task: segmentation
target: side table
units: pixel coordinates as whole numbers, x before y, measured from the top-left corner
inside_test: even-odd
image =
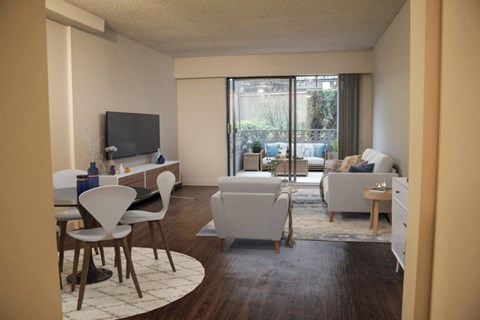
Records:
[[[363,192],[363,196],[368,199],[372,199],[372,203],[370,217],[370,228],[373,229],[373,235],[377,236],[378,232],[379,207],[380,201],[392,201],[392,190],[388,189],[384,191],[380,190],[375,190],[374,187],[364,187]]]
[[[261,167],[261,157],[262,153],[244,153],[243,156],[243,169],[246,171],[259,171]]]

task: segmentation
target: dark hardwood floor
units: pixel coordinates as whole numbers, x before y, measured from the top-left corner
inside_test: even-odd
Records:
[[[263,241],[227,240],[226,251],[221,253],[217,238],[194,236],[211,219],[210,196],[219,189],[215,187],[185,187],[176,190],[174,196],[196,197],[197,201],[172,197],[169,210],[163,224],[171,250],[189,255],[200,261],[205,269],[205,279],[195,290],[184,297],[166,306],[147,313],[127,318],[133,320],[168,319],[353,319],[401,319],[403,272],[395,273],[396,261],[390,249],[390,244],[374,243],[311,241],[297,241],[296,248],[288,248],[282,243],[280,254],[274,254],[273,242]],[[134,234],[134,246],[149,247],[148,225],[136,226]],[[154,211],[162,207],[158,196],[137,205],[137,208]],[[159,259],[168,259],[161,254]]]

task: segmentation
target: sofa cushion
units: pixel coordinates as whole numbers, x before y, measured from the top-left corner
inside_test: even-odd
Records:
[[[277,143],[267,143],[269,144],[265,144],[265,149],[267,158],[268,157],[274,157],[278,154],[279,144]]]
[[[314,156],[317,157],[324,158],[325,150],[326,149],[326,145],[322,143],[318,144],[315,144],[314,147]]]
[[[350,166],[356,165],[361,159],[360,155],[351,155],[353,156],[348,156],[343,159],[342,164],[340,167],[337,171],[340,172],[347,172]]]
[[[375,163],[374,171],[372,172],[379,173],[388,173],[392,172],[393,164],[393,159],[387,155],[385,154],[370,148],[367,148],[363,153],[361,158],[369,163]]]
[[[372,173],[374,169],[375,163],[371,163],[369,164],[363,164],[352,166],[348,169],[348,172],[357,172],[357,173],[361,172],[365,173],[366,172]]]

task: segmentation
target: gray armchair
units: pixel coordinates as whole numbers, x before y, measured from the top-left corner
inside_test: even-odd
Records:
[[[281,191],[281,180],[277,178],[263,177],[219,177],[219,191],[211,197],[211,206],[214,223],[220,242],[221,251],[224,251],[226,237],[227,238],[256,239],[273,240],[275,252],[279,253],[280,247],[280,243],[287,217],[289,205],[289,194]]]

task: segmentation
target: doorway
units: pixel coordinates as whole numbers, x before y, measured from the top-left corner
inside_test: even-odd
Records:
[[[337,75],[318,75],[316,76],[302,76],[247,78],[227,78],[228,98],[227,126],[228,130],[228,170],[230,176],[244,175],[265,176],[276,175],[289,182],[319,183],[323,167],[324,153],[336,142],[337,132]],[[323,149],[318,147],[324,145]]]

